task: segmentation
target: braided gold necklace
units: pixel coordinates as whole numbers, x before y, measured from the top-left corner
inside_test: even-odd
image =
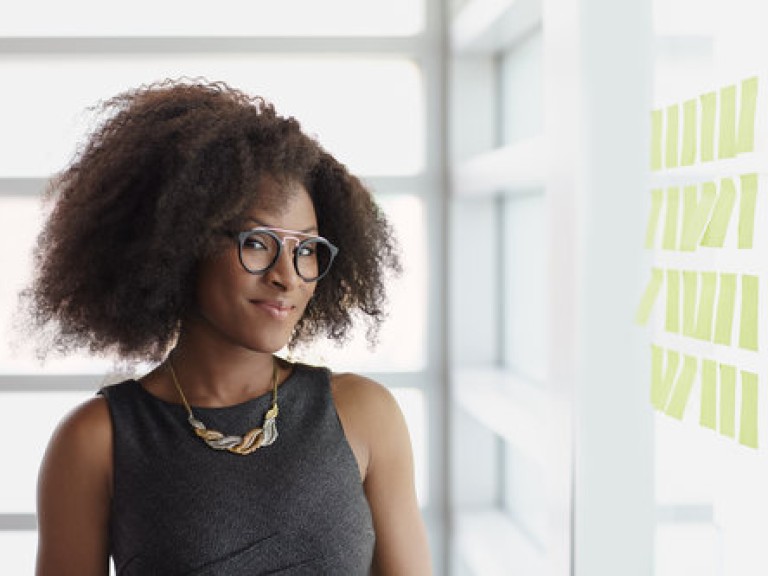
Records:
[[[202,422],[195,417],[178,381],[170,359],[168,359],[167,364],[173,381],[188,414],[188,420],[196,435],[202,439],[210,447],[216,450],[224,450],[241,455],[247,455],[262,447],[271,445],[278,438],[278,433],[276,425],[276,419],[279,413],[277,398],[278,369],[276,361],[273,356],[273,369],[271,381],[273,392],[272,407],[266,412],[263,427],[252,429],[243,436],[227,435],[215,430],[208,430]]]

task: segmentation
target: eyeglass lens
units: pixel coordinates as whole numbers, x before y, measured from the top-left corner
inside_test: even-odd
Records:
[[[273,233],[266,231],[253,231],[241,240],[241,258],[243,266],[250,272],[256,274],[265,272],[273,266],[279,257],[282,240]],[[292,239],[288,239],[289,248],[291,243],[295,244],[293,251],[293,261],[297,274],[305,280],[313,280],[325,274],[330,266],[332,258],[332,250],[329,244],[324,238],[309,238],[297,243]]]

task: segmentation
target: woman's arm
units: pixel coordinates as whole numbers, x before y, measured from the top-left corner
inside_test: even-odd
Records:
[[[426,532],[416,499],[412,450],[406,423],[395,399],[386,388],[370,380],[352,374],[334,377],[334,397],[345,432],[361,467],[366,495],[371,509],[376,537],[374,556],[373,574],[387,576],[426,576],[431,574],[431,562]]]
[[[41,466],[38,483],[38,526],[39,532],[36,576],[106,576],[108,572],[108,528],[112,480],[112,435],[111,422],[106,402],[103,398],[95,398],[80,406],[64,419],[54,433],[47,449]]]

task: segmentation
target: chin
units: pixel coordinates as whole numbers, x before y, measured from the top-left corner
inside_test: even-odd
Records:
[[[291,337],[285,336],[287,337],[275,338],[269,338],[261,339],[248,345],[247,347],[252,350],[258,352],[274,354],[286,348]]]
[[[271,354],[275,354],[287,348],[287,343],[281,346],[278,345],[274,346],[260,347],[259,349],[255,349],[255,351]]]

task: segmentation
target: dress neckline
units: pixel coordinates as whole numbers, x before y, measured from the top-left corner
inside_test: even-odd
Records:
[[[211,413],[222,412],[239,408],[247,407],[254,404],[260,403],[267,399],[271,401],[273,393],[271,389],[266,392],[258,396],[237,403],[224,406],[212,407],[199,406],[194,404],[190,404],[191,408],[197,413]],[[184,411],[184,406],[180,400],[172,402],[159,397],[149,391],[136,379],[130,380],[139,390],[141,394],[160,404],[171,407],[176,407]],[[285,380],[278,385],[278,393],[297,379],[297,374],[301,371],[302,365],[299,363],[292,363],[290,372]]]

